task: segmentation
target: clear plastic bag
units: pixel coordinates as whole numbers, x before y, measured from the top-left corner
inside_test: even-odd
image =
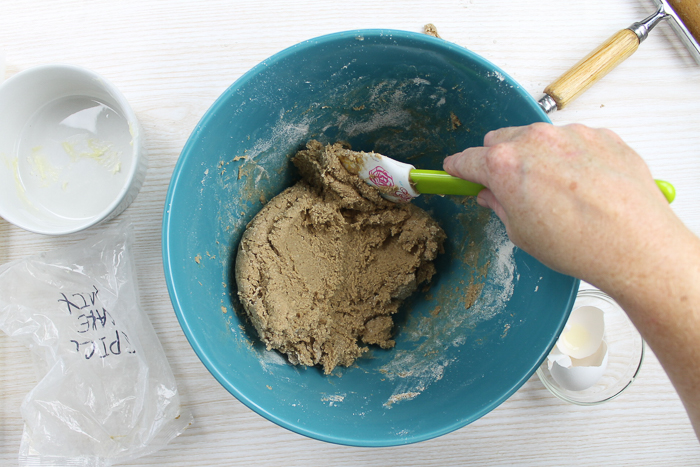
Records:
[[[123,222],[73,246],[9,263],[0,267],[0,330],[32,349],[41,379],[22,402],[21,411],[25,424],[19,455],[20,466],[107,466],[144,456],[163,447],[192,423],[192,416],[182,410],[175,380],[156,334],[145,312],[140,308],[134,263],[130,252],[133,234],[130,224]]]

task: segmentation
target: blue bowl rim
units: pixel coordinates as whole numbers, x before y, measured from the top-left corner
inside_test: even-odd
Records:
[[[317,432],[296,424],[291,420],[278,416],[257,404],[242,393],[218,370],[196,339],[182,310],[178,293],[173,287],[174,273],[170,259],[170,211],[172,204],[172,198],[184,166],[198,138],[198,134],[209,122],[228,98],[237,89],[243,86],[265,69],[299,51],[322,44],[357,37],[379,37],[386,36],[417,41],[439,46],[458,54],[500,74],[508,84],[522,96],[525,102],[529,101],[544,122],[551,123],[549,118],[532,97],[509,75],[500,68],[477,54],[459,45],[423,34],[409,31],[386,29],[360,29],[333,33],[306,40],[282,50],[264,60],[242,75],[220,95],[203,116],[189,137],[178,158],[166,196],[162,225],[162,251],[163,265],[168,292],[179,323],[188,341],[200,360],[219,383],[230,393],[246,406],[268,420],[291,431],[311,438],[336,444],[363,447],[386,447],[410,444],[436,438],[462,428],[485,415],[503,403],[521,387],[535,372],[554,346],[557,337],[561,332],[575,300],[578,287],[577,279],[566,308],[570,311],[565,313],[551,342],[531,369],[505,392],[482,409],[456,422],[439,429],[415,435],[397,438],[369,439],[360,437],[353,439]]]

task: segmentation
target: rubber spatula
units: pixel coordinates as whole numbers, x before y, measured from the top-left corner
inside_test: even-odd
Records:
[[[400,162],[377,153],[353,152],[339,157],[341,162],[348,171],[357,175],[371,185],[379,188],[383,197],[394,202],[409,202],[423,193],[428,194],[476,196],[485,186],[452,176],[443,171],[433,170],[418,170],[412,165]],[[655,180],[657,185],[670,204],[675,199],[675,188],[669,182]]]

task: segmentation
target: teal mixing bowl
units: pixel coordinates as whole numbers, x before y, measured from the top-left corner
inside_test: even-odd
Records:
[[[432,214],[448,234],[444,254],[436,260],[437,273],[430,287],[409,298],[396,317],[396,347],[389,350],[373,349],[349,368],[338,368],[327,377],[318,369],[292,366],[278,353],[264,350],[237,299],[234,266],[237,245],[246,226],[266,202],[298,179],[289,157],[313,137],[323,142],[347,141],[357,150],[376,151],[427,169],[440,169],[444,156],[481,143],[486,132],[496,128],[548,120],[534,100],[503,71],[462,47],[426,35],[390,30],[360,30],[329,35],[298,44],[269,58],[242,76],[218,98],[192,133],[177,162],[166,199],[162,237],[164,269],[171,300],[184,333],[204,365],[229,392],[260,415],[297,433],[329,442],[361,446],[385,446],[405,444],[433,438],[465,426],[501,404],[535,372],[559,336],[575,299],[579,281],[552,271],[509,242],[501,222],[489,211],[478,207],[473,198],[422,196],[414,201]]]

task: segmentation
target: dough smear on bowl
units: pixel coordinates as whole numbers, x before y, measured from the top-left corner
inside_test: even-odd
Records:
[[[418,285],[429,281],[436,272],[432,261],[443,251],[444,231],[425,211],[412,204],[396,204],[382,198],[378,190],[347,171],[337,157],[351,150],[339,143],[326,146],[312,140],[292,158],[303,179],[271,200],[250,223],[243,235],[237,254],[235,269],[239,297],[260,337],[267,347],[285,353],[291,363],[311,366],[320,364],[327,375],[338,365],[349,366],[373,344],[385,349],[393,347],[392,332],[394,314],[404,299],[417,290]]]

